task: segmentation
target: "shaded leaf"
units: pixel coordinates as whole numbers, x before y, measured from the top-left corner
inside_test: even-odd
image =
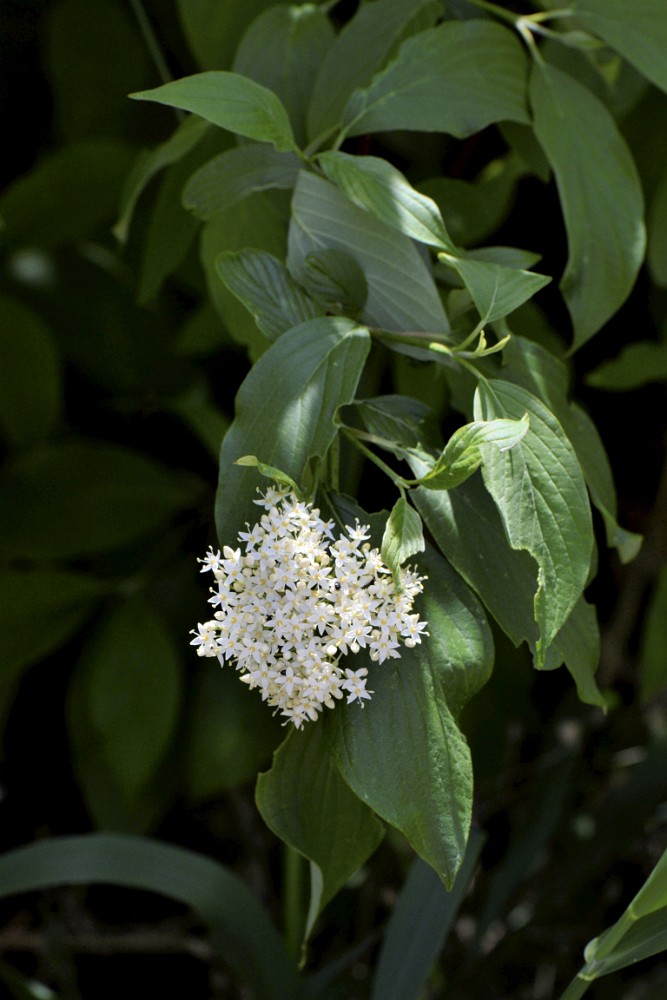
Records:
[[[571,7],[578,19],[631,63],[645,76],[663,90],[667,92],[667,67],[664,54],[667,50],[667,23],[664,16],[665,12],[662,0],[635,0],[630,6],[623,0],[575,0]]]
[[[288,116],[280,100],[273,92],[249,79],[236,73],[217,71],[209,71],[173,81],[156,88],[131,94],[132,99],[152,101],[191,112],[220,127],[249,138],[273,143],[279,151],[292,150],[296,148]]]
[[[315,300],[332,309],[338,307],[345,313],[357,314],[363,310],[368,294],[368,287],[365,275],[358,263],[348,254],[341,250],[325,249],[307,255],[303,263],[303,277],[305,289]]]
[[[645,341],[627,345],[616,357],[606,360],[586,376],[586,382],[595,388],[610,391],[628,391],[639,388],[650,383],[663,381],[667,376],[667,344]]]
[[[300,165],[298,157],[290,153],[279,153],[271,147],[264,144],[248,144],[224,151],[197,170],[188,180],[183,190],[182,201],[185,208],[192,210],[198,218],[207,220],[217,212],[228,209],[254,192],[275,188],[287,190],[294,186]]]
[[[664,568],[659,575],[650,602],[643,629],[640,651],[640,687],[642,700],[647,701],[667,690],[667,572]]]
[[[220,0],[176,0],[176,5],[185,37],[192,52],[202,70],[224,70],[230,68],[233,57],[243,33],[255,18],[273,4],[276,0],[226,0],[221,5]]]

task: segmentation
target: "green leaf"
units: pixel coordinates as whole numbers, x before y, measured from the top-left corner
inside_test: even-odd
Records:
[[[508,451],[522,441],[529,429],[529,420],[527,412],[520,420],[502,419],[472,422],[458,429],[450,438],[444,450],[429,472],[417,481],[418,485],[434,490],[447,490],[456,487],[474,473],[484,461],[486,446],[492,445],[501,452]]]
[[[180,706],[182,682],[179,659],[171,636],[160,619],[145,600],[135,597],[113,609],[98,628],[85,649],[74,682],[82,686],[82,697],[78,704],[86,713],[92,738],[90,744],[79,742],[75,746],[79,756],[100,755],[123,793],[130,799],[152,778],[173,737]],[[76,738],[79,729],[75,721],[70,733]]]
[[[234,873],[214,860],[173,845],[138,837],[113,834],[90,834],[85,836],[52,838],[10,851],[0,857],[0,894],[2,898],[28,892],[39,892],[58,886],[102,883],[157,893],[176,900],[193,910],[211,929],[213,947],[229,965],[255,992],[258,1000],[291,1000],[299,994],[296,968],[286,954],[279,935],[261,905]]]
[[[615,357],[605,361],[587,375],[586,382],[595,388],[610,391],[627,391],[640,388],[646,384],[663,381],[667,376],[667,344],[645,341],[628,345]]]
[[[485,836],[473,829],[469,839],[464,860],[451,891],[446,893],[440,880],[432,869],[417,857],[413,863],[387,925],[387,929],[374,976],[371,1000],[417,1000],[421,997],[431,971],[441,950],[469,886]]]
[[[252,316],[219,278],[216,262],[220,254],[227,251],[241,251],[251,246],[261,249],[282,259],[285,255],[287,232],[287,218],[275,201],[280,192],[258,192],[248,197],[241,203],[216,213],[202,228],[200,254],[206,277],[209,297],[229,334],[237,341],[249,346],[251,355],[254,359],[267,347],[266,337],[260,333]]]
[[[294,187],[300,164],[298,157],[290,153],[279,153],[266,144],[247,144],[223,152],[198,169],[188,180],[182,193],[182,204],[200,219],[208,220],[217,212],[227,210],[254,192],[276,188],[286,190]]]
[[[456,254],[457,250],[447,232],[438,207],[432,200],[414,189],[401,172],[386,161],[373,156],[353,156],[340,152],[324,152],[317,157],[317,162],[329,180],[336,184],[355,205],[370,212],[378,218],[411,238]]]
[[[429,576],[417,611],[429,624],[430,637],[412,649],[403,650],[399,659],[380,665],[369,662],[369,689],[375,693],[362,709],[356,705],[339,706],[325,720],[331,732],[332,748],[342,775],[355,793],[385,820],[402,831],[418,854],[429,863],[450,889],[462,862],[469,831],[472,801],[472,770],[469,749],[456,721],[463,706],[487,680],[491,670],[493,653],[490,631],[477,600],[453,570],[432,550],[427,550],[418,567]],[[353,659],[356,666],[361,653]]]
[[[590,961],[585,968],[585,980],[589,981],[634,965],[640,961],[667,950],[667,908],[663,908],[636,921],[609,953],[602,957],[598,957],[594,947],[605,945],[618,925],[615,925],[599,937],[590,942],[585,951],[586,956],[590,956]]]
[[[600,662],[600,638],[596,610],[581,597],[549,648],[545,661],[546,670],[564,663],[575,681],[579,699],[584,703],[599,707],[606,711],[607,702],[597,685],[594,676]]]
[[[511,31],[490,21],[477,20],[459,21],[452,20],[422,32],[402,44],[394,61],[374,78],[370,86],[353,94],[344,110],[343,124],[348,135],[399,129],[444,132],[461,139],[479,131],[495,121],[510,120],[527,123],[526,88],[527,58],[519,42]]]
[[[358,263],[348,254],[341,250],[325,249],[307,255],[303,263],[303,276],[305,290],[326,308],[339,309],[344,313],[358,314],[362,311],[368,295],[368,287],[365,275]]]
[[[470,256],[454,259],[450,256],[438,255],[440,259],[457,271],[467,288],[480,315],[480,322],[486,324],[505,317],[533,296],[552,279],[546,276],[511,267],[506,267],[497,263],[481,261]]]
[[[49,436],[59,422],[62,404],[61,395],[60,360],[51,334],[38,315],[16,300],[0,294],[0,433],[11,446],[21,449]]]
[[[425,550],[425,545],[421,519],[419,515],[404,497],[400,497],[394,506],[386,525],[381,544],[381,553],[383,561],[391,569],[395,579],[399,579],[400,566],[416,554]]]
[[[305,935],[309,936],[318,914],[376,849],[384,834],[384,829],[371,810],[352,792],[339,773],[331,756],[324,725],[308,725],[301,731],[293,730],[275,753],[271,770],[259,775],[256,792],[256,803],[264,820],[278,837],[309,860],[319,870],[312,882],[311,900]]]
[[[667,91],[667,67],[664,54],[667,50],[667,23],[664,16],[665,10],[662,0],[635,0],[630,6],[623,0],[575,0],[572,7],[577,19],[598,35],[632,64],[646,77],[663,90]]]
[[[236,398],[236,418],[223,442],[220,459],[220,475],[216,505],[216,522],[220,541],[233,541],[246,524],[257,521],[257,509],[253,502],[257,483],[256,474],[232,464],[245,454],[257,454],[267,463],[281,469],[299,484],[309,459],[314,456],[324,457],[335,436],[336,430],[333,420],[336,409],[352,399],[369,349],[369,336],[367,330],[344,318],[325,317],[312,320],[286,332],[263,354],[243,383]]]
[[[413,397],[398,395],[384,395],[356,401],[342,411],[342,415],[357,414],[366,430],[385,441],[384,447],[394,446],[394,453],[399,457],[404,457],[407,449],[423,452],[427,454],[431,445],[440,446],[441,438],[431,409],[421,401]]]
[[[640,688],[642,700],[647,701],[659,695],[667,689],[667,656],[665,652],[667,648],[667,570],[663,569],[658,576],[644,623],[640,651]]]
[[[299,5],[277,4],[257,17],[245,33],[235,55],[233,70],[256,81],[274,92],[282,101],[289,115],[298,142],[302,143],[306,137],[306,113],[316,79],[323,61],[336,36],[330,21],[324,12],[312,3]]]
[[[76,141],[43,157],[31,171],[22,175],[4,190],[0,198],[0,216],[5,224],[0,230],[0,243],[14,245],[19,243],[45,247],[68,243],[90,236],[102,225],[112,220],[116,211],[122,185],[136,151],[124,141],[102,138]]]
[[[95,443],[66,443],[35,448],[5,468],[0,491],[0,552],[2,556],[44,560],[70,558],[118,549],[164,527],[176,513],[193,500],[195,484],[135,452],[99,441]]]
[[[256,468],[261,475],[275,483],[276,482],[288,487],[298,495],[300,491],[298,486],[291,477],[287,476],[283,471],[273,466],[268,465],[258,460],[256,456],[252,455],[245,455],[236,460],[235,465],[247,468]]]
[[[648,234],[647,261],[653,281],[662,288],[667,288],[667,174],[663,174],[650,201],[647,222]]]
[[[535,133],[554,170],[567,232],[569,257],[560,285],[574,324],[574,347],[580,347],[618,310],[629,294],[644,256],[645,232],[642,219],[643,198],[635,164],[610,114],[597,98],[573,79],[545,62],[533,67],[530,88]]]
[[[443,8],[439,0],[377,0],[373,3],[361,5],[351,20],[344,26],[322,61],[321,68],[313,90],[308,113],[308,138],[314,139],[330,131],[339,124],[345,104],[355,88],[367,86],[400,41],[411,34],[433,24]]]
[[[201,70],[223,70],[229,68],[242,35],[256,16],[273,4],[276,0],[225,0],[224,5],[217,0],[176,0],[176,6],[186,40]]]
[[[455,244],[466,246],[481,243],[495,232],[509,212],[517,181],[524,171],[516,157],[506,157],[492,161],[475,183],[453,178],[439,177],[432,178],[419,185],[420,191],[436,202],[444,218],[451,237]]]
[[[280,152],[297,149],[287,113],[279,98],[271,91],[249,79],[236,73],[218,71],[209,71],[170,82],[154,89],[131,94],[132,99],[148,100],[189,111],[220,127],[249,138],[272,143]]]
[[[327,248],[343,251],[354,259],[364,272],[368,286],[368,295],[362,315],[363,322],[389,330],[412,330],[447,331],[448,323],[429,268],[410,239],[352,204],[335,186],[311,173],[301,171],[292,200],[292,218],[289,235],[288,267],[298,282],[305,284],[306,258],[313,253]]]
[[[530,428],[520,445],[505,453],[488,449],[482,469],[484,482],[499,510],[512,548],[528,551],[537,563],[537,584],[533,611],[541,633],[537,647],[538,665],[542,663],[546,649],[566,621],[586,585],[593,546],[592,522],[583,474],[571,445],[553,414],[535,397],[520,387],[509,383],[496,380],[479,384],[475,401],[476,419],[511,418],[519,420],[527,412],[530,420]]]
[[[323,314],[322,310],[292,278],[287,269],[276,257],[261,250],[248,249],[237,252],[227,252],[219,255],[216,262],[218,274],[232,293],[239,299],[254,317],[258,327],[269,339],[274,340],[287,330]]]
[[[170,138],[150,151],[144,150],[139,154],[125,183],[121,198],[120,215],[112,231],[119,241],[124,243],[127,239],[134,210],[139,198],[152,178],[164,168],[178,161],[192,150],[210,127],[210,123],[194,116],[185,119],[177,128]]]

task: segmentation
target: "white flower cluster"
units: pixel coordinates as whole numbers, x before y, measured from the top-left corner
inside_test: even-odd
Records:
[[[334,540],[332,522],[323,522],[318,511],[285,489],[270,487],[256,503],[266,509],[259,522],[238,536],[240,547],[207,552],[202,571],[212,571],[217,585],[209,602],[217,609],[212,620],[199,625],[192,642],[200,656],[217,656],[221,664],[231,660],[249,688],[259,688],[262,697],[298,728],[346,694],[348,703],[370,698],[366,685],[367,669],[354,670],[339,667],[340,656],[366,649],[376,663],[400,656],[399,646],[415,647],[427,627],[412,610],[413,601],[423,588],[423,578],[409,569],[402,570],[400,593],[379,552],[368,544],[369,528],[358,523]]]

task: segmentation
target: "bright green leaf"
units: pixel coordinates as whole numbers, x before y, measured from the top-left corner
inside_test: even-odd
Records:
[[[275,483],[280,483],[296,493],[297,495],[300,493],[298,485],[288,476],[281,470],[273,466],[268,465],[258,460],[256,456],[252,455],[245,455],[236,460],[235,465],[247,468],[256,468],[261,475]]]
[[[425,549],[422,524],[420,516],[404,497],[400,497],[392,509],[384,531],[381,546],[382,559],[391,570],[396,580],[400,579],[400,567],[409,559]]]
[[[183,190],[182,201],[185,208],[192,210],[198,218],[206,220],[212,217],[216,212],[228,209],[254,192],[275,188],[288,190],[294,186],[300,165],[298,157],[291,153],[279,153],[271,147],[264,144],[249,144],[224,151],[201,167],[190,177]]]
[[[312,881],[315,891],[312,895],[305,936],[308,937],[318,914],[376,849],[384,834],[384,829],[371,810],[354,794],[343,780],[331,756],[324,724],[307,724],[302,731],[293,730],[275,753],[271,769],[258,777],[256,800],[263,819],[278,837],[311,861],[319,870],[319,877]]]
[[[481,318],[480,323],[490,323],[506,316],[532,297],[551,280],[549,277],[519,269],[477,259],[470,256],[455,259],[441,254],[440,258],[457,271],[469,291]]]
[[[530,91],[535,133],[554,170],[567,232],[569,256],[561,286],[574,326],[574,345],[578,347],[591,337],[621,306],[631,290],[644,255],[643,198],[635,164],[610,114],[597,98],[575,80],[545,62],[534,66],[531,78]]]
[[[271,91],[247,78],[235,73],[218,71],[209,71],[170,82],[154,89],[130,94],[133,99],[152,101],[191,112],[220,127],[252,139],[273,143],[279,151],[295,150],[296,146],[287,113],[279,98]]]
[[[571,7],[578,19],[631,63],[645,76],[663,90],[667,91],[667,65],[665,59],[667,48],[667,25],[663,0],[633,0],[632,5],[622,0],[575,0]]]
[[[324,58],[313,91],[308,112],[308,136],[312,140],[330,131],[339,124],[346,103],[355,88],[367,86],[400,41],[417,31],[432,25],[443,8],[439,0],[377,0],[373,4],[362,4],[353,17],[343,28]]]
[[[257,476],[252,471],[234,465],[238,458],[248,454],[256,454],[269,464],[281,469],[299,484],[309,459],[314,456],[324,457],[336,434],[333,418],[337,408],[352,399],[369,349],[368,331],[345,318],[322,317],[286,331],[259,359],[241,387],[236,400],[236,418],[223,442],[220,460],[220,476],[216,504],[216,520],[220,541],[233,542],[239,531],[257,520],[257,508],[253,502],[256,496]]]
[[[553,414],[535,397],[520,387],[507,382],[495,381],[480,383],[476,394],[475,413],[477,419],[510,418],[518,420],[527,412],[530,419],[529,430],[519,446],[503,453],[496,449],[488,449],[482,468],[484,482],[499,510],[512,548],[528,551],[537,563],[535,602],[534,609],[540,632],[537,648],[539,666],[547,648],[569,616],[587,581],[593,545],[592,522],[583,474],[571,445]]]
[[[472,769],[468,746],[455,721],[464,705],[488,679],[493,655],[490,631],[478,602],[459,577],[433,550],[427,550],[419,565],[428,577],[417,611],[428,622],[430,635],[414,648],[402,650],[400,658],[380,665],[369,662],[368,688],[375,693],[362,710],[358,705],[340,706],[325,720],[331,732],[332,746],[341,773],[354,792],[384,819],[401,830],[418,854],[432,866],[450,889],[462,862],[469,831],[472,801]],[[361,654],[354,658],[355,667]]]
[[[449,20],[435,28],[424,31],[404,42],[393,62],[375,76],[370,86],[353,94],[344,110],[343,123],[348,134],[353,135],[398,129],[444,132],[459,138],[478,132],[493,122],[511,120],[525,123],[529,121],[526,103],[527,57],[515,35],[508,29],[490,21],[476,20],[461,21]]]
[[[227,252],[219,255],[216,262],[218,274],[232,293],[239,299],[254,317],[258,327],[269,339],[273,340],[289,329],[323,314],[322,310],[293,279],[285,266],[276,257],[262,250],[247,249],[237,252]]]
[[[500,419],[473,422],[465,425],[454,432],[441,455],[427,474],[418,480],[418,484],[428,489],[447,490],[456,487],[474,473],[484,461],[485,446],[492,446],[502,452],[507,451],[520,443],[529,429],[529,419],[527,413],[520,420]]]
[[[5,897],[63,886],[101,883],[158,893],[178,901],[193,910],[210,928],[213,947],[238,975],[264,1000],[293,1000],[298,994],[298,979],[295,966],[287,955],[279,935],[262,907],[238,876],[214,860],[173,845],[143,838],[113,834],[89,834],[84,836],[51,838],[9,851],[0,857],[0,896]]]
[[[334,249],[345,252],[355,260],[364,272],[368,286],[368,295],[362,315],[363,322],[389,330],[412,330],[447,331],[448,322],[429,269],[411,240],[352,204],[335,186],[311,173],[301,171],[292,201],[292,219],[289,236],[288,267],[298,281],[305,284],[305,260],[311,253],[326,249]]]

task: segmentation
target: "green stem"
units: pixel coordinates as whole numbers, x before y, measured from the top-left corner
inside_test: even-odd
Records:
[[[344,434],[364,455],[388,476],[400,492],[402,496],[405,496],[405,481],[362,442],[360,433],[348,428],[341,428]]]
[[[130,4],[138,23],[142,36],[162,82],[167,83],[173,81],[173,76],[170,71],[158,39],[143,6],[142,0],[129,0]],[[184,115],[179,109],[175,109],[179,120],[183,119]]]
[[[300,956],[305,924],[305,917],[302,903],[303,897],[303,881],[305,860],[299,853],[288,845],[284,845],[283,853],[284,863],[284,920],[286,949],[298,961]]]
[[[515,26],[521,16],[512,13],[487,0],[468,0],[471,4],[496,16],[500,19],[504,20]]]
[[[588,989],[590,982],[582,979],[577,975],[571,982],[561,996],[559,1000],[579,1000],[585,993]]]

